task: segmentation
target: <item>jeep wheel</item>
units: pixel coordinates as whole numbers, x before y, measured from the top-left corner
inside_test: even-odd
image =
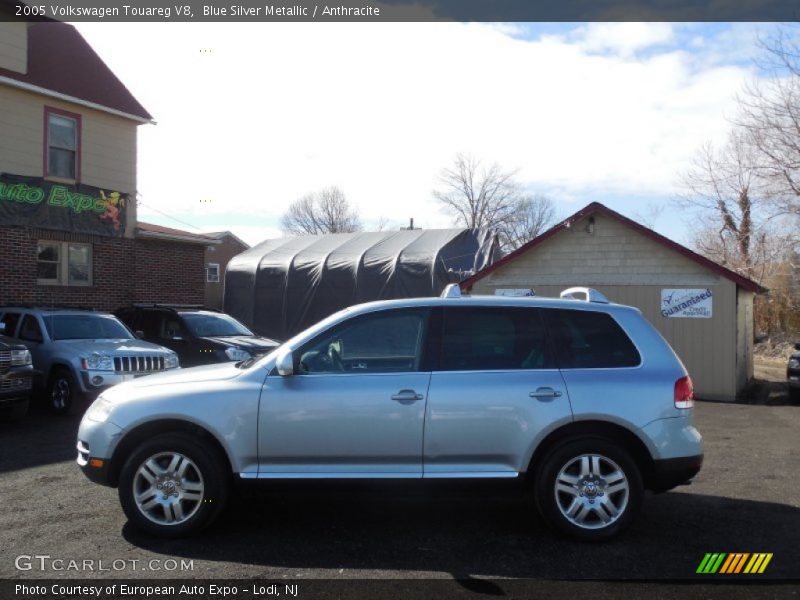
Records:
[[[79,390],[76,382],[70,371],[64,368],[57,368],[53,373],[50,378],[47,390],[47,397],[50,408],[55,414],[64,415],[69,413],[78,400],[79,396]]]
[[[122,507],[129,520],[140,529],[148,533],[162,537],[180,537],[194,533],[209,525],[221,511],[227,499],[228,485],[228,473],[218,455],[200,444],[196,438],[182,433],[161,434],[143,443],[132,452],[122,468],[118,491]]]
[[[643,493],[642,479],[638,468],[627,452],[615,444],[601,439],[586,438],[568,442],[557,447],[547,456],[537,474],[536,483],[536,499],[539,510],[548,523],[564,534],[582,541],[598,541],[610,539],[630,525],[641,504]]]

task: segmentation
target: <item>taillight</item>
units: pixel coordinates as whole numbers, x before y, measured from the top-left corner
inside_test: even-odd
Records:
[[[676,408],[683,409],[693,408],[694,404],[694,395],[693,382],[689,376],[686,376],[679,379],[675,382],[674,393],[674,403]]]

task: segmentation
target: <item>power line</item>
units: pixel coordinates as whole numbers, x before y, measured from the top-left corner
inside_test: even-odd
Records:
[[[140,200],[138,204],[149,209],[158,213],[174,221],[194,229],[198,231],[202,231],[201,228],[197,227],[160,210],[146,204]]]

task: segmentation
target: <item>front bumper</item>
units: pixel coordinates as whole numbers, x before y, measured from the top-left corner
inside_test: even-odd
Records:
[[[8,405],[26,400],[31,395],[33,384],[33,370],[29,367],[12,368],[8,371],[0,376],[0,406]]]
[[[648,479],[648,488],[657,493],[667,491],[690,481],[700,470],[702,466],[704,454],[694,456],[655,460],[653,471]]]
[[[117,484],[114,480],[111,459],[115,448],[121,437],[122,430],[114,424],[107,421],[97,421],[89,418],[85,415],[81,422],[79,429],[77,446],[78,454],[76,462],[89,480],[102,485],[113,486]]]

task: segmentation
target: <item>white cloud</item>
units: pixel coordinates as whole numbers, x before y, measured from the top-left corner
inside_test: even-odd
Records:
[[[669,23],[651,23],[618,22],[614,23],[592,23],[578,28],[568,37],[576,42],[581,49],[588,53],[599,53],[610,52],[625,57],[633,56],[637,52],[650,47],[671,43],[675,40],[673,25]]]
[[[139,128],[139,187],[144,203],[212,230],[230,229],[248,241],[255,230],[233,227],[234,222],[277,229],[279,216],[296,197],[327,185],[338,185],[358,207],[364,219],[406,224],[410,216],[422,227],[448,226],[451,222],[431,197],[438,171],[462,151],[520,170],[520,177],[534,189],[579,199],[589,194],[660,196],[672,192],[676,176],[701,142],[724,138],[735,95],[747,72],[736,66],[697,67],[697,54],[658,47],[674,38],[674,27],[657,24],[590,25],[571,36],[526,40],[509,37],[502,28],[477,24],[102,24],[78,25],[91,44],[157,119],[158,125]],[[157,215],[142,207],[140,216],[156,220]]]

